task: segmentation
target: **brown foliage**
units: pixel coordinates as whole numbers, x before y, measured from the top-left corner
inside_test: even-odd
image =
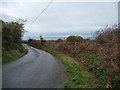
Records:
[[[119,54],[120,46],[119,48],[120,43],[119,40],[120,40],[118,36],[120,35],[120,29],[117,28],[117,26],[106,26],[105,28],[98,32],[97,31],[97,35],[96,40],[87,40],[83,39],[84,42],[76,43],[74,43],[74,45],[68,40],[64,40],[50,41],[46,41],[44,45],[44,46],[48,48],[48,47],[53,48],[61,52],[62,53],[64,53],[76,58],[80,61],[81,57],[81,53],[85,55],[88,54],[88,57],[86,57],[82,56],[84,58],[86,58],[86,62],[85,60],[82,60],[84,65],[88,67],[89,69],[95,73],[96,77],[101,78],[105,85],[103,86],[106,87],[119,87],[120,77],[120,52]],[[35,40],[34,44],[39,45],[40,42],[36,41]],[[100,56],[100,60],[96,60],[98,59],[97,57],[98,53]],[[72,40],[70,37],[70,41],[71,39],[73,43],[74,42],[74,38],[72,36]],[[92,59],[97,59],[93,61],[95,62],[92,62]],[[93,63],[96,62],[98,63]]]
[[[103,30],[99,32],[97,38],[96,36],[96,41],[100,46],[100,48],[98,48],[99,52],[101,52],[103,56],[103,59],[101,61],[101,66],[105,69],[106,69],[109,75],[109,81],[108,79],[109,87],[114,87],[118,85],[115,85],[116,83],[117,82],[117,83],[120,82],[120,79],[117,79],[119,80],[115,82],[114,83],[115,77],[120,77],[120,69],[119,64],[120,66],[120,61],[118,57],[119,57],[119,53],[118,48],[119,48],[118,46],[120,43],[119,41],[118,43],[119,38],[118,34],[119,30],[117,27],[118,26],[107,26],[106,28],[102,29]]]

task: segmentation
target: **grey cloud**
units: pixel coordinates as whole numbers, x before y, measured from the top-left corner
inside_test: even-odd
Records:
[[[3,6],[3,8],[10,9],[8,10],[14,13],[14,15],[12,16],[10,16],[10,12],[6,13],[5,12],[6,16],[4,14],[4,19],[14,18],[13,16],[16,16],[16,18],[22,18],[28,20],[28,22],[26,22],[25,29],[30,32],[27,34],[27,37],[29,34],[30,33],[45,33],[43,34],[52,33],[71,33],[78,32],[79,34],[82,33],[87,33],[94,32],[100,28],[108,24],[109,26],[118,22],[118,10],[117,3],[115,2],[76,2],[62,2],[58,3],[58,2],[52,4],[30,27],[29,26],[33,21],[38,14],[43,10],[48,3],[49,2],[33,2],[35,3],[29,2],[15,2],[14,4],[10,3]],[[7,17],[8,14],[10,17]]]

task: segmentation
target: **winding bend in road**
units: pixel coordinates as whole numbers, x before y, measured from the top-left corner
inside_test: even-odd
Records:
[[[50,54],[44,51],[40,50],[37,49],[32,47],[25,44],[24,43],[24,47],[28,49],[28,54],[27,54],[23,57],[17,60],[5,65],[3,65],[3,80],[2,84],[3,88],[64,88],[64,75],[65,69],[63,65],[59,62]]]

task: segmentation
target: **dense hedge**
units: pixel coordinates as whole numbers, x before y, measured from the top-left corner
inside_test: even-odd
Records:
[[[22,46],[22,38],[24,31],[23,29],[24,25],[24,24],[20,22],[23,20],[19,20],[15,22],[5,22],[1,20],[0,19],[0,23],[2,23],[2,27],[1,25],[2,29],[2,54],[3,58],[8,54],[6,53],[13,51],[13,50],[17,50],[17,51],[22,53],[24,50],[24,48]]]
[[[23,26],[24,24],[17,22],[19,21],[15,22],[7,22],[1,21],[2,25],[2,46],[3,50],[10,50],[18,48],[18,45],[21,45],[22,40],[21,39],[22,36],[24,31],[23,28]]]

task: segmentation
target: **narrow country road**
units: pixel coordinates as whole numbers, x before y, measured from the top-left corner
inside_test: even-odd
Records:
[[[28,49],[28,54],[27,54],[23,57],[17,60],[5,65],[3,65],[3,80],[2,84],[3,88],[63,88],[64,86],[64,75],[65,69],[63,65],[59,62],[50,54],[44,51],[40,50],[37,49],[27,45],[24,45],[24,47]]]

